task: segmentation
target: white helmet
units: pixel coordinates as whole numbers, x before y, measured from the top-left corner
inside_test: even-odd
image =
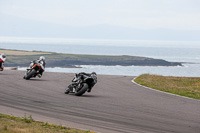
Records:
[[[2,53],[0,56],[0,57],[3,61],[4,63],[6,60],[6,54]]]
[[[6,58],[6,54],[4,53],[2,53],[1,56],[2,58]]]
[[[41,61],[41,60],[45,61],[45,57],[44,56],[40,56],[39,60]]]

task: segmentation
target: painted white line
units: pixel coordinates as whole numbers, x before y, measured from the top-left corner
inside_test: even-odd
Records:
[[[150,90],[156,91],[162,93],[164,93],[170,95],[179,97],[188,99],[198,101],[200,102],[200,100],[187,97],[183,96],[170,93],[158,90],[151,88],[147,87],[137,83],[134,81],[137,77],[136,77],[132,80],[131,81],[131,82],[141,87],[146,88]]]

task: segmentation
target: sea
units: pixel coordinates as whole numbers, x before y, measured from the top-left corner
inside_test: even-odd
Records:
[[[8,42],[0,40],[0,49],[24,50],[27,51],[39,51],[52,52],[74,54],[102,55],[114,55],[112,56],[121,55],[140,56],[144,57],[148,57],[158,59],[163,59],[167,61],[178,62],[182,62],[184,66],[119,66],[121,65],[114,66],[92,65],[81,65],[76,68],[63,68],[57,67],[51,68],[47,65],[46,72],[51,72],[74,73],[85,72],[89,73],[95,71],[97,74],[110,75],[137,76],[143,74],[153,74],[167,76],[193,77],[200,77],[200,42],[193,42],[187,41],[189,42],[175,41],[143,41],[105,40],[99,40],[69,39],[71,40],[58,41],[52,40],[54,41],[39,41],[35,42],[33,41],[26,42],[28,41],[16,41]],[[18,68],[18,70],[24,70],[27,68]]]

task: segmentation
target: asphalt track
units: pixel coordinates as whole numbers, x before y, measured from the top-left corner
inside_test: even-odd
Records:
[[[73,77],[73,74],[59,73],[45,73],[41,79],[37,78],[33,79],[27,81],[23,79],[24,71],[7,71],[0,72],[0,113],[11,114],[18,116],[32,115],[33,119],[56,124],[60,124],[71,127],[105,133],[182,133],[200,133],[200,100],[194,100],[167,94],[145,88],[137,85],[130,81],[135,77],[125,76],[120,76],[98,75],[98,82],[94,87],[91,93],[87,93],[80,97],[64,94],[64,89],[71,81]]]

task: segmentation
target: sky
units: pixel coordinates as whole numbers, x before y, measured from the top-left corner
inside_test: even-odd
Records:
[[[147,40],[170,41],[200,41],[200,0],[0,0],[0,39],[4,37],[35,38],[62,38],[85,39],[103,39],[126,40]]]

